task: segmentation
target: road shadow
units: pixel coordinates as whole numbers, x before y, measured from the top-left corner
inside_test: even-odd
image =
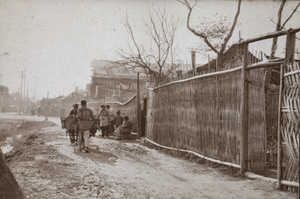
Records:
[[[109,165],[113,166],[117,165],[115,164],[118,158],[117,156],[112,153],[99,151],[99,146],[95,145],[90,145],[89,147],[89,151],[90,152],[86,153],[82,151],[77,151],[77,147],[75,146],[73,146],[74,150],[74,153],[79,156],[85,159],[88,159],[95,162],[100,163],[108,164]]]
[[[100,139],[113,140],[117,142],[128,143],[141,143],[136,139],[124,139],[118,140],[117,138],[119,137],[114,136],[106,137],[96,136],[92,138],[95,139]]]

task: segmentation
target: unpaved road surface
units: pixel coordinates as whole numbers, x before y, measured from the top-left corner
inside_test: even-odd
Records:
[[[268,198],[273,199],[298,198],[297,194],[277,190],[275,184],[258,180],[250,180],[243,177],[228,175],[216,168],[212,168],[207,165],[172,156],[162,151],[144,144],[142,140],[123,140],[119,141],[112,138],[102,138],[98,136],[91,138],[90,153],[76,152],[74,146],[70,145],[69,139],[59,125],[55,125],[34,132],[37,136],[32,139],[30,143],[22,146],[9,162],[10,167],[27,198],[62,198],[135,198],[170,198],[221,199],[227,198],[231,199],[250,198],[260,199]],[[2,114],[0,118],[16,118],[19,116],[6,116]],[[41,120],[44,118],[28,117],[27,120]],[[59,119],[49,118],[49,120],[59,124]]]

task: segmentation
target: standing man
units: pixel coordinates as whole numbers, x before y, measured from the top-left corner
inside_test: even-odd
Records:
[[[91,120],[93,120],[95,121],[96,119],[91,109],[86,107],[86,100],[82,100],[81,102],[81,106],[82,106],[78,111],[78,119],[80,120],[79,125],[78,143],[79,151],[83,150],[84,152],[88,153],[89,142],[89,138],[90,130],[92,124]],[[83,142],[84,140],[84,144]],[[84,149],[83,147],[84,145]]]
[[[102,110],[100,116],[100,127],[102,135],[101,135],[102,137],[107,136],[108,136],[108,132],[109,128],[108,130],[109,122],[108,116],[109,114],[107,110],[106,111],[106,106],[104,105],[101,106]]]
[[[78,136],[79,129],[78,128],[77,113],[78,115],[78,106],[80,106],[76,103],[74,104],[73,105],[73,109],[70,111],[69,116],[73,117],[74,119],[75,124],[73,125],[75,125],[74,128],[75,128],[74,131],[71,131],[68,129],[69,134],[70,138],[71,144],[76,144]]]
[[[114,119],[115,117],[113,113],[112,112],[111,110],[110,112],[110,107],[111,106],[107,105],[106,106],[108,113],[108,118],[109,122],[108,129],[108,135],[114,132]]]

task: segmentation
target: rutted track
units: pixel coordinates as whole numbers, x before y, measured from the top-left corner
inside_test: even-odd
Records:
[[[28,198],[223,198],[297,198],[296,194],[289,193],[276,190],[275,185],[259,180],[251,180],[239,177],[234,177],[223,174],[219,171],[206,165],[170,156],[161,151],[146,147],[141,141],[118,141],[111,138],[101,138],[96,136],[91,138],[90,153],[76,152],[74,146],[70,145],[69,138],[65,135],[65,131],[58,126],[44,128],[40,131],[38,137],[33,141],[31,145],[23,149],[21,153],[17,154],[10,163],[11,168],[17,180]],[[59,119],[55,119],[49,118],[49,121],[56,121],[59,125]]]

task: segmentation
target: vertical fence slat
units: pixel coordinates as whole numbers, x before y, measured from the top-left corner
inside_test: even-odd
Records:
[[[283,81],[282,83],[283,77],[283,65],[281,65],[280,70],[280,84],[279,95],[278,118],[278,142],[277,140],[278,145],[278,149],[277,156],[278,154],[277,167],[277,173],[278,187],[280,190],[281,186],[281,157],[282,159],[281,150],[281,111],[282,103],[281,101],[282,95]]]
[[[247,75],[247,70],[246,70],[248,59],[248,43],[244,43],[244,57],[241,75],[241,113],[242,119],[241,124],[241,128],[240,155],[240,162],[241,168],[240,172],[243,173],[248,170],[248,95],[248,85],[247,80],[248,82]]]

